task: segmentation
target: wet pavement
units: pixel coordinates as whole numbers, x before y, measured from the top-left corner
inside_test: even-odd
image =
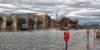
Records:
[[[73,46],[67,49],[70,50],[100,50],[100,38],[99,38],[95,36],[93,37],[89,37],[89,40],[86,39],[82,41],[81,42],[76,44]],[[95,35],[96,35],[96,34],[95,33]]]
[[[50,29],[45,29],[47,30],[39,29],[34,29],[36,30],[22,31],[6,31],[2,32],[1,30],[0,35],[0,50],[65,50],[66,44],[64,40],[63,41],[64,37],[63,39],[63,32],[66,30],[61,30],[57,29],[59,30],[52,29],[54,30]],[[87,34],[87,30],[69,30],[70,34],[70,38],[68,42],[68,46],[69,50],[73,48],[74,48],[75,45],[79,46],[84,43],[85,42],[86,43],[87,41],[86,42]],[[90,39],[93,39],[94,35],[93,31],[95,30],[90,30],[90,36],[89,34]],[[77,50],[78,49],[73,49],[73,50]],[[89,43],[91,43],[90,40]],[[79,43],[82,42],[83,42],[83,43]],[[85,44],[83,45],[84,47]],[[77,48],[76,46],[75,48]]]

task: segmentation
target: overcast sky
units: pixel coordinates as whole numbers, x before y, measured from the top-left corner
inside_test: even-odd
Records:
[[[61,15],[65,16],[72,19],[78,19],[79,20],[79,24],[87,24],[92,23],[93,24],[95,22],[100,22],[100,0],[0,0],[0,13],[8,14],[13,13],[40,13],[44,15],[45,15],[46,12],[46,10],[49,16],[50,14],[51,18],[55,18],[55,14],[57,13],[58,14],[58,18],[56,19],[61,19],[62,18]]]

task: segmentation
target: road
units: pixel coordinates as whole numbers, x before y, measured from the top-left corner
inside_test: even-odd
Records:
[[[25,31],[14,31],[16,32],[10,31],[6,31],[2,32],[1,30],[0,35],[0,50],[65,50],[65,46],[66,44],[64,40],[62,39],[64,39],[63,36],[63,32],[67,30],[61,30],[57,29],[59,30],[52,29],[54,30],[50,29],[44,29],[46,30],[40,29],[35,29],[37,30]],[[82,41],[86,39],[87,37],[87,30],[68,30],[70,33],[70,38],[68,42],[68,48],[69,48]],[[90,30],[90,35],[88,36],[91,36],[89,37],[94,36],[93,31],[94,30]]]

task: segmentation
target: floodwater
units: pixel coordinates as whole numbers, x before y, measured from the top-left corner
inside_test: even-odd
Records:
[[[63,32],[65,31],[69,31],[70,33],[70,38],[68,42],[68,48],[69,48],[78,43],[86,39],[87,37],[87,30],[62,30],[56,29],[58,30],[54,29],[53,30],[51,29],[43,29],[45,30],[41,29],[34,29],[36,30],[22,31],[6,31],[2,32],[1,30],[0,35],[0,50],[65,50],[66,44],[65,40],[64,42],[63,34],[64,36]],[[93,31],[95,30],[90,30],[90,34],[89,35],[90,37],[94,36],[94,32]]]

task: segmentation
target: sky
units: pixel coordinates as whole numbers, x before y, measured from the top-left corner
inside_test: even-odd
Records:
[[[45,15],[46,13],[47,12],[49,16],[51,16],[52,19],[55,19],[56,17],[56,12],[57,14],[57,19],[59,19],[59,20],[63,18],[63,17],[67,17],[73,20],[79,19],[77,20],[79,20],[79,24],[81,25],[88,24],[99,24],[100,22],[100,0],[0,0],[0,13],[8,14],[15,13],[39,13]]]

